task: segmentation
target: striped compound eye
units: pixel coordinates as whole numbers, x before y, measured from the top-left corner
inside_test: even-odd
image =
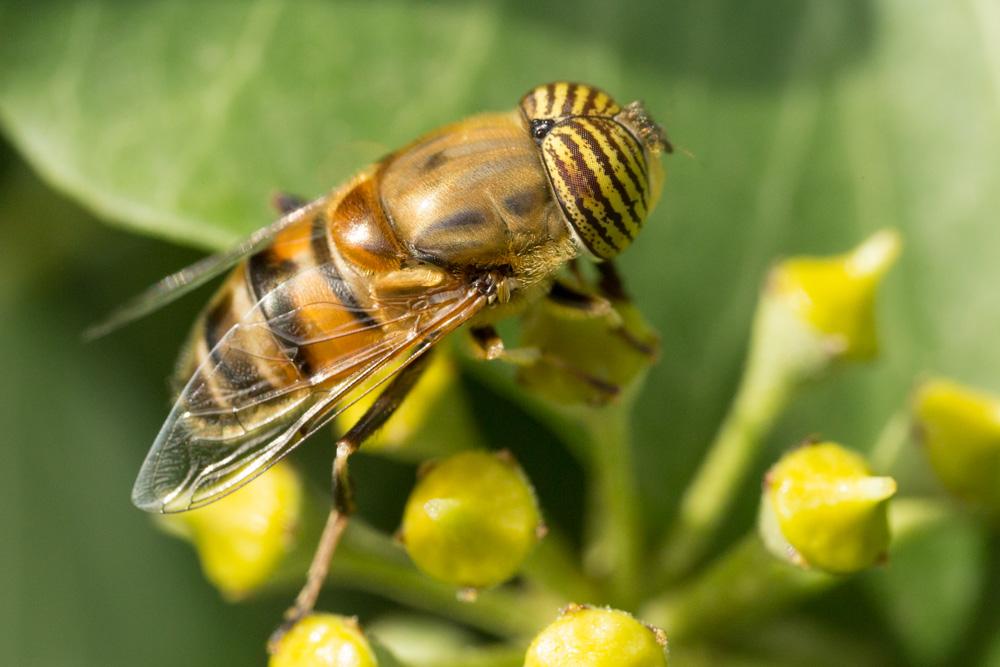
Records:
[[[612,258],[625,249],[637,235],[659,192],[659,146],[640,140],[642,128],[632,127],[633,104],[624,109],[602,91],[582,84],[556,83],[537,87],[522,98],[521,109],[539,146],[551,186],[565,216],[579,239],[594,256],[604,259]]]
[[[542,120],[558,121],[571,116],[613,116],[621,111],[621,107],[605,92],[595,87],[584,84],[560,82],[537,86],[521,99],[521,109],[529,121]]]

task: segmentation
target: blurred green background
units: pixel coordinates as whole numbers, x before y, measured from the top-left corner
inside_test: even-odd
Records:
[[[650,535],[660,534],[725,409],[738,377],[757,289],[772,258],[789,253],[841,251],[883,225],[901,228],[907,246],[881,297],[883,356],[874,366],[851,368],[800,396],[771,439],[765,467],[781,449],[814,432],[866,450],[922,373],[937,373],[1000,391],[1000,6],[993,0],[605,2],[252,2],[29,2],[0,1],[0,301],[5,367],[0,415],[5,464],[0,465],[0,663],[15,665],[248,665],[262,662],[261,644],[289,596],[225,605],[202,578],[190,547],[161,534],[127,500],[133,477],[168,408],[167,375],[205,291],[96,343],[82,344],[79,332],[103,313],[157,278],[269,222],[268,196],[280,189],[317,197],[367,162],[436,126],[478,111],[510,108],[528,87],[557,78],[594,82],[623,100],[643,98],[680,150],[667,162],[668,182],[660,208],[620,263],[638,303],[663,334],[663,358],[650,377],[637,413],[637,469]],[[828,633],[878,664],[1000,664],[999,541],[971,523],[959,522],[923,540],[880,570],[793,611],[761,644]],[[581,474],[551,436],[511,406],[465,380],[494,444],[514,448],[536,484],[550,519],[572,523]],[[362,512],[375,524],[392,530],[413,471],[407,467],[366,457],[357,465]],[[386,605],[356,593],[326,595],[325,608],[375,617]],[[729,538],[751,526],[759,487],[751,480],[729,527]],[[913,451],[912,473],[901,479],[903,494],[933,491]],[[324,474],[329,452],[317,441],[296,457]]]

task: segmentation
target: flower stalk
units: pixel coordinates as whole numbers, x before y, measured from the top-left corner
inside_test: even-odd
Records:
[[[629,608],[637,601],[642,553],[641,519],[639,509],[630,436],[631,400],[624,400],[619,404],[590,412],[580,418],[588,437],[591,484],[589,516],[590,520],[589,537],[584,556],[584,562],[588,570],[608,579],[613,596],[611,602]]]
[[[773,267],[757,306],[746,367],[735,397],[721,427],[681,501],[678,514],[658,552],[662,583],[673,581],[687,573],[703,557],[760,450],[766,436],[796,390],[809,381],[820,377],[840,361],[871,359],[877,351],[874,310],[875,289],[900,252],[899,234],[891,230],[882,230],[845,255],[828,258],[791,258]]]
[[[354,518],[346,531],[333,561],[328,579],[331,584],[371,592],[407,606],[435,613],[499,637],[516,638],[529,637],[547,622],[553,608],[566,602],[547,593],[505,587],[481,591],[472,599],[462,597],[460,587],[433,579],[417,570],[401,545],[388,536]],[[285,569],[280,577],[271,581],[271,588],[283,589],[299,586],[304,577],[307,558],[298,558],[294,566]]]
[[[815,596],[846,580],[848,578],[813,569],[805,569],[775,557],[760,538],[756,531],[752,531],[712,563],[698,576],[656,597],[640,609],[640,617],[664,630],[671,641],[684,643],[704,639],[738,621],[742,626],[759,622],[804,599]],[[889,521],[894,545],[901,545],[920,532],[935,524],[948,520],[950,514],[947,506],[937,501],[915,498],[900,498],[890,506]]]

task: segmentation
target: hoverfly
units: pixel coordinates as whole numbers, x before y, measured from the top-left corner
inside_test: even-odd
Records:
[[[352,506],[346,459],[387,420],[415,383],[436,341],[466,324],[483,357],[494,359],[507,354],[493,324],[544,297],[589,306],[594,301],[555,280],[558,269],[578,256],[594,258],[613,279],[611,260],[632,242],[656,202],[662,185],[661,153],[672,151],[664,134],[638,101],[622,107],[597,87],[560,81],[529,90],[515,111],[479,115],[439,129],[366,168],[340,188],[307,204],[282,198],[285,215],[234,250],[205,260],[158,283],[110,319],[108,329],[149,311],[236,265],[196,322],[178,366],[178,397],[142,466],[132,494],[134,504],[150,512],[178,512],[209,504],[255,478],[370,390],[380,393],[369,409],[338,441],[334,465],[334,504],[306,585],[288,616],[293,620],[310,610]]]

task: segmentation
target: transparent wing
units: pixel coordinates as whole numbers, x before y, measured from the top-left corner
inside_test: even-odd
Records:
[[[87,328],[83,335],[86,340],[92,340],[108,334],[168,304],[199,287],[215,277],[220,275],[244,258],[265,247],[275,235],[287,227],[313,215],[328,199],[324,197],[313,201],[289,213],[270,225],[259,230],[231,249],[208,256],[181,270],[163,278],[113,311],[102,320]]]
[[[360,384],[371,381],[369,392],[390,379],[436,341],[468,320],[487,303],[478,287],[457,280],[428,292],[415,302],[412,298],[382,309],[398,313],[389,321],[366,323],[362,317],[342,318],[342,325],[330,327],[303,325],[303,320],[323,322],[324,316],[354,311],[341,303],[307,303],[274,318],[263,317],[267,304],[296,294],[321,266],[305,271],[273,289],[222,336],[185,386],[145,460],[133,490],[133,502],[146,511],[175,512],[203,506],[241,487],[286,455],[302,441],[360,398]],[[293,360],[321,347],[326,360],[305,374]],[[298,317],[296,327],[289,322],[307,308],[310,318]],[[276,334],[262,337],[261,326]]]

